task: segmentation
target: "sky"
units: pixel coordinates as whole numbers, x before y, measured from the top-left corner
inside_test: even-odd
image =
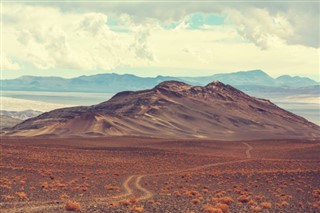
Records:
[[[93,75],[99,73],[128,73],[140,76],[202,76],[244,70],[262,69],[274,78],[284,74],[304,76],[320,81],[319,70],[319,1],[66,1],[10,1],[2,0],[1,7],[1,74],[3,79],[15,78],[25,75],[73,77],[83,75]]]

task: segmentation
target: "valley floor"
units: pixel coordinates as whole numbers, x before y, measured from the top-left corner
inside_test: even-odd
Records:
[[[0,208],[2,212],[65,212],[66,209],[84,212],[179,212],[187,213],[198,212],[224,213],[229,212],[320,212],[320,141],[284,140],[242,141],[175,140],[129,137],[55,139],[33,138],[8,138],[2,137],[1,142]]]

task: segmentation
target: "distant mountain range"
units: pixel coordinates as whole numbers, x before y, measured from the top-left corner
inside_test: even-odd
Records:
[[[319,83],[309,78],[296,76],[294,77],[287,75],[283,75],[277,78],[273,78],[266,73],[261,70],[253,70],[249,71],[242,71],[230,73],[222,74],[216,74],[211,76],[199,77],[185,77],[181,79],[197,84],[205,85],[212,81],[217,80],[231,85],[238,86],[250,86],[254,85],[258,86],[275,87],[295,87],[293,88],[310,86],[319,85]]]
[[[23,76],[19,78],[10,80],[2,80],[2,89],[5,90],[33,91],[43,91],[66,92],[93,92],[114,93],[119,92],[125,90],[136,90],[149,88],[154,86],[161,82],[168,80],[173,80],[178,78],[170,77],[163,77],[161,76],[153,78],[146,78],[128,74],[121,75],[117,74],[96,74],[98,75],[76,77],[76,78],[67,79],[59,77],[47,77],[27,76]]]
[[[319,82],[313,80],[305,77],[292,77],[288,75],[284,75],[277,78],[273,78],[266,73],[260,70],[253,70],[251,71],[243,71],[224,74],[217,74],[209,76],[199,77],[172,77],[168,76],[146,77],[140,77],[128,74],[121,75],[117,74],[100,74],[89,76],[82,76],[69,79],[58,77],[47,77],[25,76],[16,79],[2,80],[2,90],[40,91],[73,92],[92,92],[115,93],[126,90],[134,91],[153,87],[162,82],[170,80],[182,81],[189,84],[203,86],[215,80],[218,80],[226,84],[229,84],[246,92],[251,95],[264,96],[263,94],[272,92],[273,94],[280,93],[281,96],[284,93],[288,95],[293,94],[306,94],[318,95],[320,92]]]
[[[86,137],[93,136],[144,136],[178,138],[213,138],[218,140],[284,138],[314,138],[320,136],[320,127],[299,116],[284,110],[267,100],[251,97],[239,90],[229,85],[216,81],[204,86],[193,86],[177,81],[165,81],[150,89],[138,91],[130,91],[120,92],[107,101],[96,105],[86,107],[82,106],[59,109],[44,113],[34,118],[29,119],[8,130],[4,135],[20,136]]]

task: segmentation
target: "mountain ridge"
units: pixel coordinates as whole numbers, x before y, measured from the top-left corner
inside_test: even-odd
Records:
[[[138,90],[150,88],[155,86],[161,82],[171,80],[183,81],[189,84],[203,86],[215,80],[218,80],[239,88],[246,89],[243,87],[257,86],[261,87],[264,86],[266,91],[270,87],[283,88],[281,87],[295,88],[318,85],[320,83],[305,77],[295,77],[281,76],[277,78],[273,78],[261,70],[251,70],[249,71],[243,71],[228,73],[222,73],[209,76],[195,77],[178,77],[168,76],[146,77],[141,77],[130,74],[124,74],[122,75],[114,73],[108,73],[71,78],[31,76],[24,76],[14,79],[1,80],[3,90],[39,91],[70,92],[100,92],[113,93],[120,92],[124,90]]]
[[[244,139],[256,139],[277,137],[286,138],[319,137],[320,127],[295,114],[285,111],[266,99],[254,98],[235,88],[217,81],[212,82],[204,86],[194,86],[178,81],[165,81],[150,89],[138,91],[125,91],[117,94],[107,101],[87,107],[75,107],[59,109],[48,112],[27,120],[15,126],[5,135],[22,136],[32,136],[53,135],[57,137],[117,136],[121,135],[184,138],[189,138]]]

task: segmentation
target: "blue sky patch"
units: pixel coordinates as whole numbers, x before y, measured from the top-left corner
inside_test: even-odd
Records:
[[[192,29],[198,29],[202,27],[204,25],[223,25],[224,23],[225,18],[224,17],[212,14],[196,13],[192,15],[189,21],[189,27]]]

